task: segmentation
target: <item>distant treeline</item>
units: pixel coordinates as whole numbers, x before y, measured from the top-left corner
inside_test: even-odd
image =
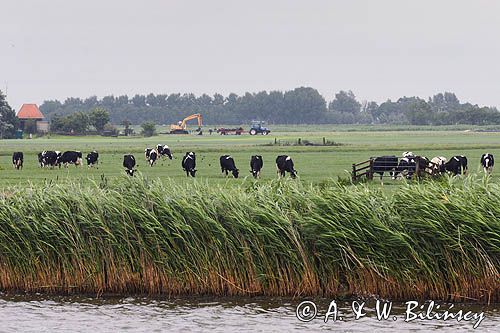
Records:
[[[94,96],[84,99],[71,97],[62,102],[56,100],[46,101],[39,107],[49,120],[56,115],[63,116],[79,111],[90,112],[96,108],[103,108],[109,112],[111,123],[118,124],[127,121],[133,124],[139,124],[150,121],[160,124],[174,123],[193,113],[202,113],[206,124],[242,124],[254,120],[264,120],[272,124],[385,124],[437,125],[468,124],[478,125],[500,124],[500,112],[494,107],[482,107],[468,103],[461,103],[454,93],[439,93],[425,100],[419,97],[403,97],[395,101],[388,100],[382,103],[359,101],[351,91],[341,91],[336,94],[334,99],[328,102],[317,90],[309,87],[302,87],[287,91],[265,91],[240,95],[232,93],[226,96],[220,94],[195,96],[191,93],[156,94],[128,96],[106,96],[101,99]]]

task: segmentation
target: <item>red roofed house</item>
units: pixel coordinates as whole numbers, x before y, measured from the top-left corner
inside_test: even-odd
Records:
[[[48,132],[49,128],[49,123],[43,119],[46,119],[41,112],[36,104],[23,104],[20,110],[17,112],[17,116],[20,121],[20,129],[24,129],[25,122],[28,120],[34,120],[36,123],[36,127],[38,132]]]

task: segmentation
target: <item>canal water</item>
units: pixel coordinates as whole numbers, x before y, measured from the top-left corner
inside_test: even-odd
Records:
[[[408,305],[403,302],[393,302],[389,318],[378,320],[376,301],[370,300],[361,309],[362,317],[355,319],[356,312],[352,308],[358,309],[364,301],[358,300],[341,301],[326,299],[300,299],[261,297],[253,298],[177,297],[168,298],[130,297],[106,297],[96,298],[90,297],[0,294],[0,332],[168,332],[302,332],[428,332],[436,330],[440,332],[470,331],[483,332],[500,332],[500,303],[488,306],[481,305],[436,303],[440,308],[429,313],[443,313],[445,309],[456,313],[460,310],[464,313],[483,315],[483,319],[474,331],[473,327],[477,320],[460,320],[417,319],[406,321],[406,311]],[[429,303],[419,303],[414,313],[428,310]],[[297,314],[297,306],[304,301],[313,301],[315,306],[308,302],[302,304]],[[325,323],[325,315],[329,309],[332,313]],[[298,320],[297,315],[301,316],[305,321]],[[386,303],[380,302],[379,309]]]

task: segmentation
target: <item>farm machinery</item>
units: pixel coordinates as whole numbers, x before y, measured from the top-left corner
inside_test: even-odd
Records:
[[[198,123],[198,128],[195,130],[198,132],[198,136],[202,134],[202,115],[200,114],[194,114],[189,116],[188,116],[181,121],[178,122],[178,124],[172,124],[170,130],[170,134],[189,134],[188,130],[187,129],[187,123],[188,121],[193,119],[197,119]]]
[[[268,128],[263,126],[266,123],[262,121],[252,121],[250,131],[249,129],[249,134],[252,135],[262,134],[263,135],[267,135],[271,132]]]

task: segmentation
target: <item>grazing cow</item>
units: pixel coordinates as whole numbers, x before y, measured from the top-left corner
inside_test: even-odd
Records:
[[[481,156],[481,160],[480,162],[482,166],[485,173],[490,174],[492,172],[494,164],[494,157],[493,155],[489,153],[486,153]]]
[[[454,175],[463,174],[461,173],[466,174],[467,172],[467,159],[465,156],[461,155],[453,156],[449,161],[441,165],[441,170],[440,168],[441,173],[446,172],[450,172]]]
[[[388,171],[390,175],[394,180],[397,173],[398,165],[398,158],[395,156],[381,156],[373,159],[373,173],[377,173],[381,176],[380,177],[381,182],[383,178],[383,174]]]
[[[41,167],[49,166],[53,168],[55,166],[59,166],[60,168],[61,152],[57,151],[44,151],[38,154],[38,159]]]
[[[152,149],[149,154],[149,157],[148,161],[150,166],[152,167],[155,163],[158,158],[158,151],[157,153],[156,149]]]
[[[23,152],[14,152],[12,158],[13,167],[18,170],[23,168]]]
[[[86,162],[87,160],[88,167],[93,167],[93,166],[98,164],[98,159],[99,155],[97,151],[93,151],[89,153],[88,153],[86,157]]]
[[[170,148],[166,145],[164,145],[158,144],[156,148],[157,151],[159,155],[159,157],[167,156],[171,161],[172,159],[172,154]]]
[[[151,148],[146,148],[145,151],[145,157],[146,161],[149,161],[150,153],[153,149]]]
[[[63,166],[67,168],[69,164],[74,164],[75,166],[82,165],[82,153],[79,151],[65,151],[61,156],[59,160],[60,164],[61,163],[65,165]]]
[[[404,157],[400,159],[395,175],[401,174],[402,177],[406,177],[408,179],[412,178],[412,177],[416,171],[417,162],[415,156],[408,154],[407,157]]]
[[[41,152],[37,154],[38,158],[38,161],[41,168],[44,167],[44,153],[46,152]]]
[[[430,167],[429,166],[430,161],[427,157],[421,156],[415,156],[416,164],[418,167],[419,173],[420,174],[416,175],[420,177],[423,174],[425,174],[425,170]]]
[[[196,165],[196,157],[194,152],[186,152],[186,153],[182,160],[182,167],[188,177],[190,176],[195,177],[195,174],[197,170],[195,169]]]
[[[442,156],[438,156],[431,159],[426,170],[426,171],[432,175],[435,175],[440,173],[443,172],[442,169],[444,167],[442,167],[447,161],[447,159],[446,158]]]
[[[263,161],[262,156],[258,155],[253,155],[251,158],[250,165],[251,169],[250,171],[255,179],[260,177],[260,173],[263,166]]]
[[[221,172],[226,174],[224,175],[228,176],[229,171],[233,174],[234,178],[238,178],[239,174],[239,169],[236,168],[234,160],[230,155],[222,155],[224,156],[220,156],[220,160]]]
[[[129,176],[133,176],[136,169],[134,169],[134,168],[136,164],[135,158],[133,155],[129,154],[125,155],[124,154],[123,162],[123,166],[126,170],[125,171]]]
[[[290,156],[284,155],[278,155],[276,159],[276,165],[277,169],[278,177],[284,177],[286,172],[290,173],[291,178],[295,179],[298,172],[294,169],[294,165],[293,161]]]

